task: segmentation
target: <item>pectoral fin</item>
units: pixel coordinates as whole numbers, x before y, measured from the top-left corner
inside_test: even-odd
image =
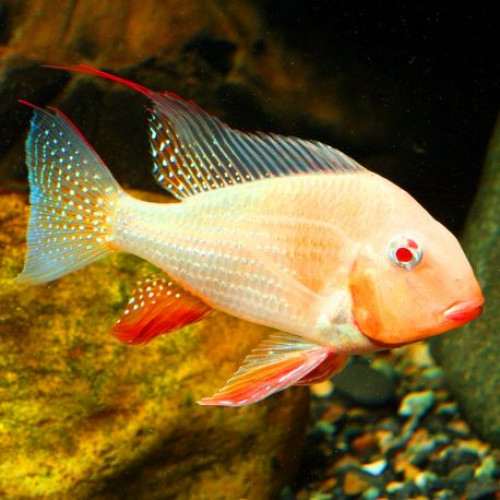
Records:
[[[333,353],[332,349],[291,335],[283,334],[272,336],[263,342],[247,356],[243,364],[227,384],[213,396],[201,399],[198,404],[207,405],[240,406],[257,402],[274,393],[291,386],[304,379],[309,374],[322,365]]]
[[[144,344],[161,334],[170,332],[192,323],[199,321],[212,311],[212,308],[174,282],[170,280],[164,275],[152,275],[146,277],[137,283],[129,302],[121,317],[111,331],[121,341],[130,344]]]

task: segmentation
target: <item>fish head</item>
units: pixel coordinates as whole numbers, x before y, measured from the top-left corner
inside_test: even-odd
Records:
[[[394,224],[360,247],[350,278],[354,320],[359,330],[375,344],[382,347],[395,347],[433,336],[462,325],[481,314],[484,300],[480,287],[468,260],[454,235],[422,209],[427,214],[419,219],[409,217],[405,224]],[[415,229],[407,230],[412,221]]]

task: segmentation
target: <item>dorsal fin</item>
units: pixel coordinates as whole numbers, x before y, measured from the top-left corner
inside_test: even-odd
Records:
[[[260,133],[245,133],[231,128],[216,118],[206,113],[194,103],[186,102],[169,94],[155,94],[153,98],[155,106],[150,119],[150,138],[154,164],[153,173],[158,183],[180,199],[194,195],[201,192],[266,178],[312,173],[358,172],[364,169],[360,165],[343,153],[331,147],[318,142],[307,141],[292,137]]]
[[[115,75],[84,65],[71,68],[57,67],[66,70],[90,74],[121,83],[147,96],[154,104],[150,121],[150,136],[154,165],[153,173],[158,183],[180,200],[201,192],[266,178],[318,172],[361,172],[363,167],[340,151],[321,143],[272,134],[256,133],[245,133],[231,128],[215,117],[211,116],[193,102],[184,100],[170,92],[159,93]]]

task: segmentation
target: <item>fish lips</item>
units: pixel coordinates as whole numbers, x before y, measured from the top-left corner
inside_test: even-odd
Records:
[[[445,321],[450,321],[461,324],[468,322],[478,317],[483,312],[484,297],[461,301],[456,302],[446,309],[443,314]]]

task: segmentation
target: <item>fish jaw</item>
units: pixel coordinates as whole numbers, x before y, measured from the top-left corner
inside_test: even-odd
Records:
[[[406,333],[405,340],[401,342],[386,341],[377,337],[373,337],[368,333],[364,333],[367,338],[381,349],[396,348],[434,336],[438,335],[462,326],[480,316],[483,311],[484,297],[470,299],[456,302],[444,311],[439,313],[436,322],[436,327],[423,330],[416,330],[410,333]]]
[[[471,299],[457,302],[444,311],[443,315],[445,323],[450,323],[453,325],[449,328],[455,328],[456,326],[460,326],[478,317],[483,312],[484,296],[479,298]]]

